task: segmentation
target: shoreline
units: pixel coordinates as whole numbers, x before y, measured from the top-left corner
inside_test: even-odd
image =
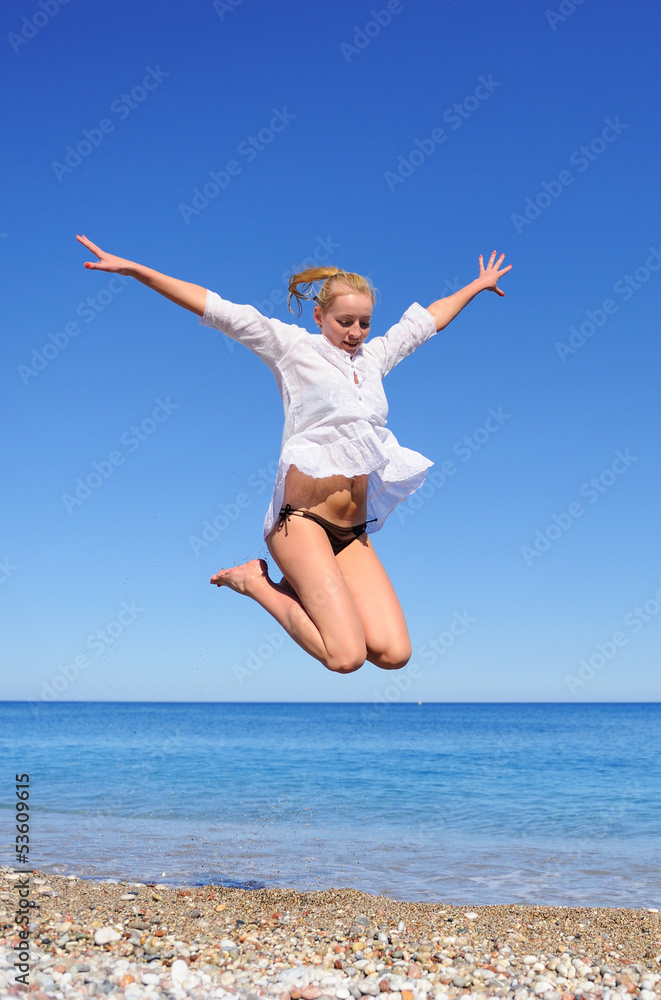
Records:
[[[355,890],[231,889],[212,885],[177,887],[156,883],[106,882],[36,872],[31,876],[30,997],[39,1000],[49,997],[125,996],[129,1000],[170,996],[175,999],[234,996],[242,998],[276,997],[283,1000],[349,1000],[389,993],[385,1000],[416,1000],[471,995],[562,1000],[583,996],[617,1000],[622,996],[640,996],[642,1000],[661,999],[661,914],[656,910],[511,904],[489,905],[404,902]],[[20,874],[6,868],[0,872],[0,913],[4,927],[0,937],[0,989],[19,996],[26,988],[11,985],[14,948],[20,943],[14,921]]]

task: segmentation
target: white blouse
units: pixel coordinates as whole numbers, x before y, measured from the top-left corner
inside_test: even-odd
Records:
[[[275,376],[284,406],[285,421],[275,487],[263,527],[265,538],[277,520],[284,501],[285,477],[291,464],[304,474],[316,478],[368,475],[367,519],[376,518],[366,529],[369,533],[379,530],[394,507],[422,485],[432,462],[418,453],[401,446],[386,426],[388,406],[381,381],[393,367],[436,333],[435,321],[427,310],[415,302],[386,334],[363,343],[352,355],[332,344],[322,333],[312,334],[299,326],[264,316],[254,306],[232,304],[208,289],[205,312],[199,323],[219,330],[249,348],[269,366]]]

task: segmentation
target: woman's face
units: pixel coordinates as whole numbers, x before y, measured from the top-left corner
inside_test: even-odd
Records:
[[[333,345],[351,354],[363,343],[369,334],[373,304],[370,296],[360,292],[349,291],[336,296],[329,308],[324,311],[319,305],[315,305],[314,318],[321,331]]]

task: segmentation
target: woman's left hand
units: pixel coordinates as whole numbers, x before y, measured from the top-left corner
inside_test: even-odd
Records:
[[[502,262],[506,254],[501,254],[500,258],[496,261],[496,251],[493,252],[485,269],[482,255],[479,256],[479,262],[480,272],[478,280],[482,285],[483,289],[494,291],[501,296],[505,294],[497,285],[497,280],[509,271],[513,265],[509,265],[501,269]]]

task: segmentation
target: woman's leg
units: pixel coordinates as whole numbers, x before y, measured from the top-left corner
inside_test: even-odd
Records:
[[[221,571],[210,580],[218,586],[225,585],[251,597],[273,616],[299,645],[333,671],[346,673],[357,669],[365,662],[367,651],[361,618],[326,534],[322,527],[310,519],[296,516],[272,531],[267,539],[269,551],[290,585],[275,584],[269,579],[264,560],[254,560],[241,566]]]
[[[367,534],[363,534],[339,553],[336,558],[361,620],[367,648],[367,660],[384,669],[399,669],[407,663],[411,655],[411,645],[408,630],[402,609],[392,584],[374,550]]]

